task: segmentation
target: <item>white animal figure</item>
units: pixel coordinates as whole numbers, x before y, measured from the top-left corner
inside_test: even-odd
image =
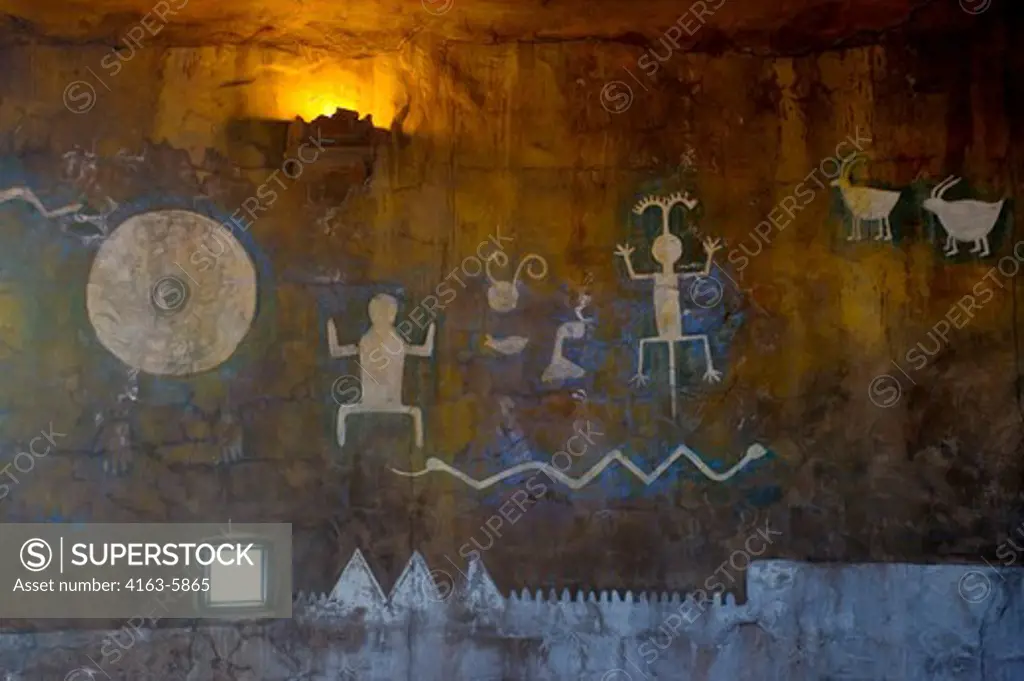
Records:
[[[428,329],[425,344],[417,346],[409,345],[395,330],[394,322],[397,315],[398,304],[394,297],[386,294],[378,294],[369,302],[368,311],[372,326],[363,336],[358,345],[339,345],[336,327],[332,319],[328,321],[328,338],[330,354],[335,358],[358,355],[361,374],[361,398],[358,403],[340,405],[337,420],[337,440],[340,447],[344,447],[346,436],[346,418],[352,415],[366,413],[393,413],[409,415],[413,420],[416,447],[423,448],[423,433],[422,414],[420,408],[402,404],[401,397],[406,355],[429,358],[433,353],[436,327],[432,324]],[[397,347],[393,350],[387,346],[388,341]]]
[[[701,271],[676,272],[675,268],[683,254],[683,242],[669,230],[670,211],[675,205],[681,204],[691,211],[698,205],[698,201],[685,194],[678,193],[662,198],[648,197],[637,203],[633,210],[633,214],[642,215],[649,207],[656,206],[662,210],[662,233],[652,243],[652,257],[660,266],[660,271],[640,275],[635,271],[631,258],[634,249],[627,245],[619,245],[614,252],[624,260],[629,277],[633,280],[651,279],[654,283],[653,299],[657,332],[656,336],[641,339],[638,354],[638,370],[631,382],[643,385],[649,380],[644,374],[644,353],[646,344],[665,343],[669,350],[669,379],[673,419],[677,411],[676,378],[676,344],[680,342],[696,342],[701,344],[706,362],[705,381],[715,383],[720,382],[722,374],[714,367],[708,334],[684,334],[682,322],[683,312],[679,298],[679,279],[710,275],[714,254],[723,247],[720,240],[708,238],[703,243],[707,256]]]
[[[973,200],[948,201],[942,198],[943,194],[953,186],[960,182],[961,178],[950,176],[932,190],[931,197],[923,202],[922,207],[937,216],[947,234],[944,255],[951,256],[958,254],[957,242],[974,242],[974,247],[970,252],[986,258],[990,253],[988,235],[992,232],[1006,199],[991,203]]]
[[[890,216],[900,196],[899,192],[866,187],[855,186],[850,181],[848,174],[850,169],[857,159],[856,155],[842,161],[838,177],[829,184],[839,188],[844,202],[851,214],[853,223],[852,232],[848,239],[859,241],[863,239],[861,224],[864,221],[881,221],[881,228],[875,240],[893,241]]]

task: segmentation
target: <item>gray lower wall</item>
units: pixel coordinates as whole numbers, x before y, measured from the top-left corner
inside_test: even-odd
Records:
[[[469,570],[465,581],[445,595],[435,591],[424,562],[416,556],[385,600],[359,555],[349,564],[331,595],[297,597],[293,619],[264,623],[132,630],[3,635],[0,639],[0,665],[4,681],[86,681],[91,678],[139,681],[277,680],[554,681],[558,680],[633,681],[652,679],[735,681],[917,680],[924,681],[1021,681],[1024,677],[1022,570],[892,564],[816,565],[784,561],[755,562],[747,572],[748,601],[738,606],[730,594],[702,610],[692,599],[670,594],[564,593],[560,598],[499,594],[482,566]]]

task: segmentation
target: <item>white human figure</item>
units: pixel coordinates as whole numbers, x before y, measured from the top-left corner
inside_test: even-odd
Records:
[[[406,356],[429,357],[433,355],[436,326],[432,323],[428,330],[424,345],[410,346],[396,331],[394,323],[397,316],[398,305],[395,298],[386,294],[378,294],[369,302],[368,309],[371,327],[362,337],[358,345],[340,345],[333,320],[328,320],[328,339],[331,357],[359,356],[361,391],[359,402],[339,406],[337,425],[338,446],[343,447],[346,439],[346,419],[354,414],[373,413],[389,413],[408,414],[413,420],[416,447],[423,447],[422,414],[420,408],[402,404],[402,389]],[[386,347],[388,342],[397,348]]]
[[[680,342],[699,342],[702,346],[706,362],[706,370],[703,377],[706,382],[719,382],[722,374],[714,368],[708,334],[683,334],[682,320],[684,313],[680,301],[680,280],[693,277],[707,277],[710,273],[714,256],[722,247],[721,240],[706,238],[703,243],[708,258],[700,271],[676,272],[674,268],[682,257],[683,249],[682,241],[669,231],[669,218],[672,207],[678,203],[692,209],[697,203],[687,196],[675,194],[666,198],[660,199],[650,197],[638,203],[632,212],[641,214],[652,205],[662,208],[662,233],[652,243],[652,257],[662,267],[660,272],[637,274],[630,259],[634,249],[626,244],[617,246],[615,253],[624,259],[628,274],[633,281],[653,279],[654,284],[653,299],[657,336],[640,339],[637,373],[632,380],[642,385],[649,380],[643,373],[645,347],[649,343],[666,343],[669,349],[669,382],[671,390],[672,414],[676,415],[676,370],[675,345]]]

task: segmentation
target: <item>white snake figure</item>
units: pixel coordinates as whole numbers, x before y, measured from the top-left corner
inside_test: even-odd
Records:
[[[51,211],[47,209],[31,190],[26,187],[12,187],[0,190],[0,204],[15,200],[20,200],[30,204],[40,213],[45,217],[50,218],[59,217],[76,212],[83,207],[80,203],[71,204]]]
[[[579,478],[571,478],[550,464],[541,462],[529,462],[517,465],[482,480],[476,480],[439,459],[433,457],[427,460],[425,469],[415,472],[400,471],[392,468],[392,472],[405,477],[419,477],[431,472],[445,472],[477,490],[485,489],[513,476],[532,470],[538,470],[568,487],[575,490],[585,487],[606,469],[613,461],[617,461],[648,486],[652,484],[681,457],[689,459],[701,472],[707,478],[717,482],[723,482],[734,476],[750,463],[767,455],[767,450],[762,445],[755,443],[750,446],[741,460],[723,473],[717,473],[705,464],[698,454],[685,445],[681,445],[649,475],[638,467],[618,449],[609,452],[593,467]]]

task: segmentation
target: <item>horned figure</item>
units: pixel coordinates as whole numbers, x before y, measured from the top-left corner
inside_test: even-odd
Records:
[[[943,198],[944,193],[963,179],[950,176],[933,189],[930,197],[923,202],[922,207],[936,216],[947,233],[944,255],[951,256],[958,254],[957,242],[974,242],[974,247],[970,252],[984,258],[990,254],[988,237],[1000,215],[1005,199],[992,203],[973,200],[948,201]]]
[[[680,279],[710,276],[714,254],[722,248],[721,240],[708,238],[704,242],[706,259],[701,270],[676,272],[676,265],[683,257],[683,242],[670,231],[670,214],[673,207],[679,203],[692,211],[699,203],[687,194],[676,193],[666,197],[646,197],[635,205],[632,212],[640,216],[650,207],[660,208],[662,220],[662,233],[652,242],[652,256],[659,266],[659,270],[651,273],[636,273],[631,257],[634,250],[631,246],[624,244],[617,246],[615,254],[623,258],[629,278],[634,281],[652,279],[654,286],[653,299],[657,336],[639,339],[637,374],[630,381],[642,385],[649,380],[644,374],[644,355],[647,344],[665,343],[669,351],[669,381],[673,419],[677,414],[676,373],[676,345],[681,342],[699,343],[707,366],[703,378],[710,383],[720,382],[722,374],[714,366],[708,334],[689,334],[684,332],[682,315],[690,313],[682,309],[680,302]]]
[[[858,241],[863,239],[861,224],[864,221],[881,221],[881,228],[875,240],[892,241],[890,215],[900,196],[900,192],[852,185],[849,176],[849,170],[858,159],[855,154],[849,158],[842,160],[837,178],[831,182],[831,186],[839,188],[844,202],[851,214],[852,224],[852,232],[847,240]]]

